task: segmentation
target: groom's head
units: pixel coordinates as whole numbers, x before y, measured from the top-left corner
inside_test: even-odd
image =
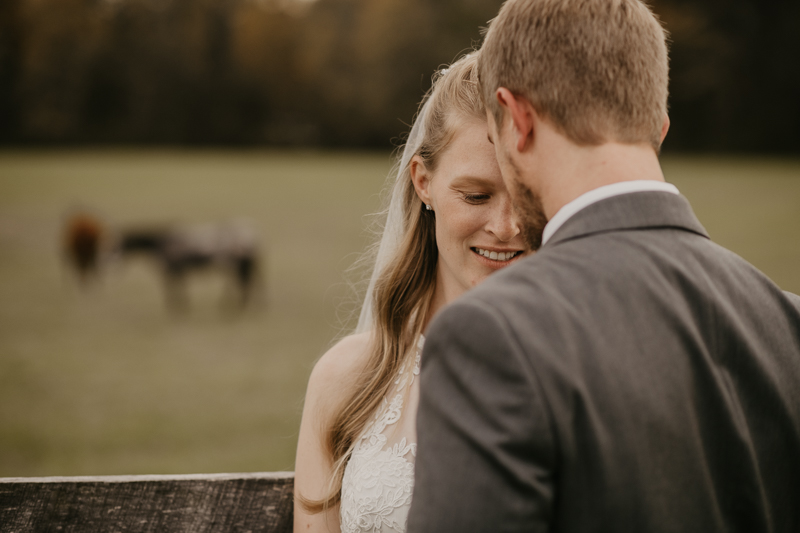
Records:
[[[641,0],[508,0],[491,23],[480,53],[479,73],[485,105],[499,126],[504,122],[505,114],[495,94],[499,87],[525,99],[562,134],[578,145],[597,145],[611,141],[629,144],[648,143],[657,151],[662,140],[668,93],[668,61],[665,31],[648,7]]]
[[[489,115],[490,139],[496,135],[496,151],[503,176],[512,194],[529,247],[535,248],[540,244],[544,226],[559,208],[582,193],[604,184],[603,180],[626,179],[613,171],[626,167],[635,173],[640,169],[624,158],[633,154],[636,161],[654,160],[669,124],[667,117],[668,71],[666,33],[650,9],[640,0],[507,0],[491,24],[480,52],[478,68],[482,95]]]

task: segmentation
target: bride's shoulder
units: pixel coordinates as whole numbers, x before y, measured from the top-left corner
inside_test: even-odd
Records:
[[[367,363],[371,338],[371,334],[367,332],[347,336],[341,339],[318,360],[313,369],[309,380],[307,396],[313,396],[323,400],[327,403],[335,403],[347,393],[349,384],[353,384]]]

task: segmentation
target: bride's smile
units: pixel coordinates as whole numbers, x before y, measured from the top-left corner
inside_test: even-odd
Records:
[[[476,254],[480,256],[480,258],[485,264],[491,268],[501,268],[510,264],[515,259],[519,258],[522,254],[522,250],[508,250],[510,249],[501,250],[489,248],[471,247],[470,249]]]

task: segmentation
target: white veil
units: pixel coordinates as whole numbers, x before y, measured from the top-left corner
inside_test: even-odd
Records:
[[[391,194],[388,206],[385,210],[386,217],[372,272],[360,314],[355,333],[369,332],[373,326],[373,292],[377,280],[399,247],[404,233],[405,218],[403,211],[403,204],[408,188],[413,186],[411,182],[408,165],[411,159],[419,149],[424,138],[424,126],[432,98],[428,98],[418,114],[409,135],[398,163],[390,177],[394,174],[394,183],[388,182],[387,189],[391,186]]]

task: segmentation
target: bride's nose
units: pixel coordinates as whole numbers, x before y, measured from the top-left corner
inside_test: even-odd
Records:
[[[509,198],[501,202],[492,211],[486,226],[486,230],[497,238],[500,242],[508,242],[518,235],[520,231],[513,206]]]

